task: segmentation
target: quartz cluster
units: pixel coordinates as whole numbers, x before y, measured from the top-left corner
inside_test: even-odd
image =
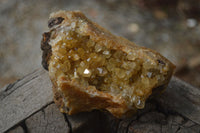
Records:
[[[137,109],[142,109],[145,105],[145,101],[152,92],[153,88],[163,85],[166,85],[169,81],[174,69],[174,65],[158,53],[146,48],[140,47],[129,41],[121,37],[114,36],[109,32],[86,18],[81,12],[75,11],[74,12],[68,11],[58,11],[60,12],[53,13],[49,22],[49,26],[51,30],[48,35],[43,37],[42,45],[44,51],[43,56],[43,65],[47,63],[50,77],[54,86],[54,92],[57,99],[62,99],[57,103],[60,105],[61,111],[71,114],[83,111],[90,111],[94,109],[103,109],[107,110],[117,117],[125,116],[129,112],[133,112]],[[48,45],[48,53],[45,53],[45,45]]]

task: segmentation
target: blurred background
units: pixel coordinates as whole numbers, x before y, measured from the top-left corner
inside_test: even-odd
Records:
[[[79,10],[85,13],[87,17],[91,19],[112,32],[117,35],[125,37],[139,45],[153,49],[159,52],[169,59],[177,66],[175,75],[185,81],[186,81],[195,86],[200,87],[200,24],[199,26],[200,18],[200,0],[58,0],[60,1],[52,0],[0,0],[0,87],[19,79],[38,68],[41,67],[41,57],[40,42],[42,37],[42,33],[48,30],[47,25],[48,18],[50,13],[59,10]]]

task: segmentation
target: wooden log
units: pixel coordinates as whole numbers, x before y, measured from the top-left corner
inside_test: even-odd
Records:
[[[45,71],[41,68],[26,76],[22,79],[12,84],[8,85],[2,89],[1,88],[0,97],[0,132],[3,132],[7,130],[11,127],[15,125],[39,110],[43,107],[46,106],[53,101],[53,97],[51,87],[51,83],[48,76],[47,72]]]
[[[69,132],[70,128],[69,129],[68,123],[65,122],[65,119],[63,114],[59,112],[59,110],[56,106],[55,104],[52,104],[50,105],[38,112],[34,115],[27,119],[25,122],[27,129],[28,132],[33,133],[49,133],[53,132],[56,133],[60,133]]]
[[[180,114],[197,123],[200,124],[200,89],[198,88],[196,88],[186,83],[175,77],[173,77],[169,84],[167,88],[162,95],[156,95],[158,96],[154,98],[158,103],[159,101],[159,105],[167,111],[174,111]]]
[[[11,132],[14,127],[25,127],[25,132],[65,132],[69,133],[74,132],[106,132],[120,133],[137,132],[200,132],[200,89],[192,86],[174,77],[173,77],[166,90],[160,95],[149,99],[144,109],[138,111],[136,115],[128,119],[120,120],[115,118],[107,112],[96,111],[79,113],[79,114],[70,116],[61,114],[53,103],[53,99],[51,87],[51,83],[48,77],[48,73],[41,68],[37,70],[12,84],[6,86],[0,90],[0,132],[4,132],[6,131]]]
[[[22,127],[20,126],[19,126],[15,127],[15,128],[10,130],[8,133],[24,133],[24,131]]]

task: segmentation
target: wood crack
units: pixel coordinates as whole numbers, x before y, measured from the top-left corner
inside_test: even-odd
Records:
[[[27,119],[36,114],[40,111],[41,111],[48,106],[54,103],[53,101],[49,103],[48,103],[39,110],[37,110],[37,111],[33,113],[29,116],[25,119]]]
[[[136,117],[136,120],[131,120],[129,124],[128,122],[127,128],[125,133],[128,133],[129,132],[129,128],[132,123],[138,119]]]
[[[20,125],[22,128],[24,132],[25,133],[29,133],[28,130],[27,126],[26,125],[25,121],[22,121],[20,124]]]
[[[64,112],[63,115],[65,119],[65,121],[68,125],[69,129],[69,133],[72,133],[72,126],[66,114]]]
[[[0,95],[0,100],[2,100],[11,94],[15,92],[13,91],[15,91],[19,88],[25,85],[29,82],[38,77],[38,75],[37,75],[33,77],[29,80],[18,86],[14,86],[17,85],[18,82],[13,83],[8,85],[5,90],[6,91],[1,92]],[[24,78],[20,80],[18,81],[20,81],[24,79]]]

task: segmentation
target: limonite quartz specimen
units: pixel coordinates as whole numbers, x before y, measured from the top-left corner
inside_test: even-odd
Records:
[[[161,86],[167,85],[173,73],[175,66],[160,54],[150,49],[138,46],[124,38],[112,34],[108,31],[97,24],[89,20],[84,14],[79,11],[58,11],[50,15],[49,23],[48,24],[50,31],[43,34],[43,38],[41,43],[41,47],[43,51],[43,59],[42,63],[45,69],[49,70],[49,75],[53,85],[54,99],[61,111],[69,114],[73,114],[84,111],[90,111],[94,109],[107,110],[115,116],[121,118],[134,114],[136,110],[144,108],[146,99],[151,95],[153,88]]]

